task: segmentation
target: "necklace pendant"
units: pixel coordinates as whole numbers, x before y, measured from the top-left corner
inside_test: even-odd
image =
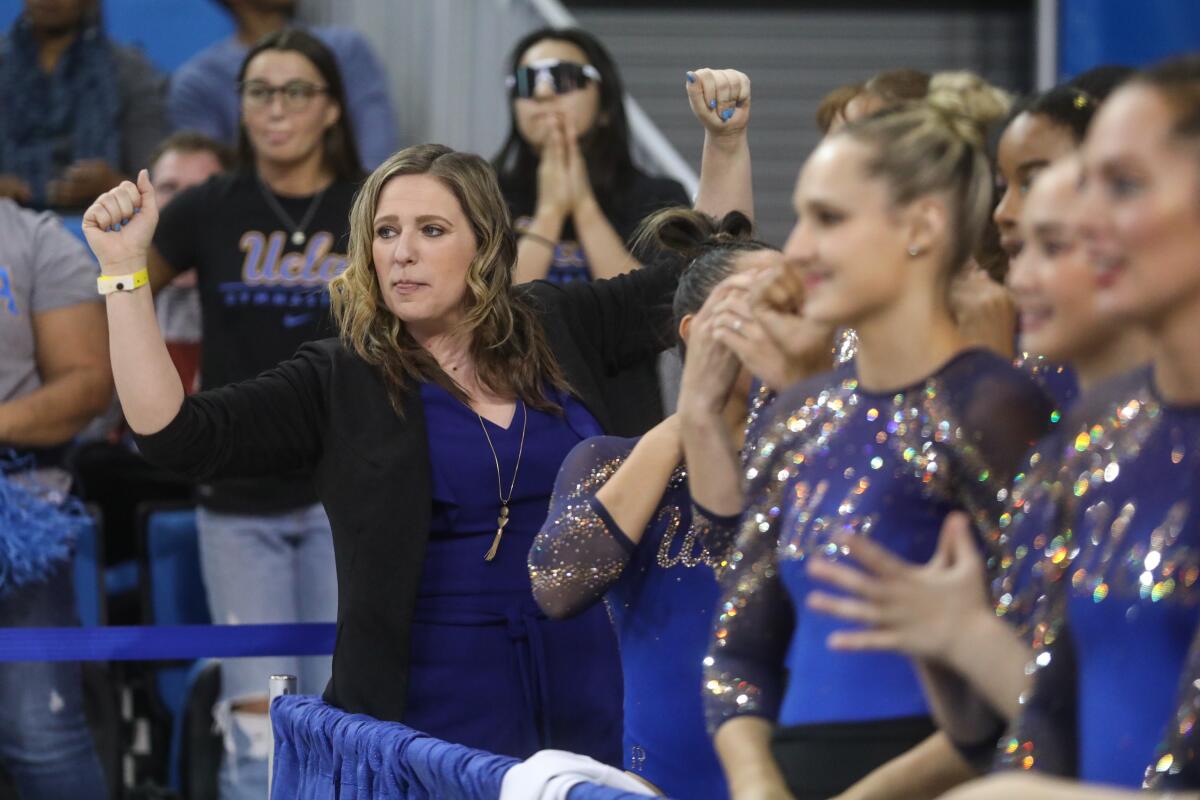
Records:
[[[497,529],[491,546],[485,555],[485,561],[490,562],[494,559],[498,552],[504,529],[509,521],[507,505],[502,505],[500,514],[497,520]]]
[[[300,230],[296,230],[291,234],[290,241],[297,246],[302,246],[306,240],[306,234]]]

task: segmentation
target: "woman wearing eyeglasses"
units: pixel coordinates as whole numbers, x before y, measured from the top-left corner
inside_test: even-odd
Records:
[[[691,204],[683,187],[673,180],[648,176],[633,165],[620,76],[609,52],[591,35],[581,30],[544,28],[528,34],[514,46],[507,80],[511,101],[511,130],[494,163],[519,236],[515,284],[544,278],[557,283],[613,277],[637,268],[640,262],[626,246],[641,220],[659,208]],[[655,359],[620,372],[605,390],[614,412],[615,433],[624,436],[641,435],[664,418]]]
[[[148,259],[152,286],[164,286],[179,272],[194,268],[198,278],[204,336],[200,378],[205,389],[249,379],[291,356],[302,343],[330,336],[328,282],[345,268],[349,212],[362,172],[345,105],[343,85],[332,53],[310,34],[288,29],[265,37],[247,53],[238,77],[241,120],[237,168],[179,194],[163,210]],[[336,585],[330,524],[306,472],[296,471],[280,476],[217,480],[198,486],[198,522],[202,568],[214,623],[332,622],[336,617]],[[281,672],[299,675],[301,692],[319,693],[331,675],[328,657],[299,659],[233,659],[222,662],[222,689],[217,715],[227,740],[221,797],[265,797],[268,731],[265,676]]]

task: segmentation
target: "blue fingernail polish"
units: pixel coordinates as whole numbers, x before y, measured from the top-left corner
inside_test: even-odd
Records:
[[[114,224],[111,229],[114,232],[119,232],[121,229],[121,225],[119,224]]]
[[[686,74],[686,78],[689,83],[695,83],[695,74],[689,70]]]
[[[121,224],[122,226],[126,226],[128,225],[130,220],[126,218],[122,220]]]
[[[716,109],[717,105],[717,101],[715,99],[709,101],[709,107],[712,109]]]
[[[721,113],[721,117],[723,121],[727,121],[734,115],[735,111],[733,108],[729,108],[722,112]]]

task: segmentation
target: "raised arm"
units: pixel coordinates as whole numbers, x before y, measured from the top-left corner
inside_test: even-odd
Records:
[[[146,457],[156,464],[197,480],[264,474],[313,463],[319,453],[323,407],[321,366],[329,357],[315,345],[307,345],[296,358],[255,379],[187,398],[158,329],[149,287],[107,294],[110,354],[117,389],[125,415]],[[146,171],[142,170],[137,187],[128,181],[101,196],[85,213],[83,228],[105,276],[132,275],[144,268],[157,219],[155,196]]]
[[[710,519],[735,517],[743,513],[744,501],[738,458],[739,443],[731,432],[725,417],[725,409],[741,367],[734,352],[719,341],[716,323],[723,301],[745,290],[729,278],[713,291],[692,321],[680,390],[679,413],[684,433],[683,446],[689,470],[689,486],[693,500]]]
[[[737,210],[754,220],[754,210],[751,163],[747,132],[751,106],[751,86],[749,77],[742,72],[728,69],[717,70],[702,68],[686,73],[687,95],[693,112],[704,127],[705,132],[699,190],[695,199],[695,208],[719,219],[729,212]]]
[[[678,435],[671,417],[647,433],[630,451],[626,440],[603,437],[588,440],[577,445],[561,467],[546,522],[534,541],[528,561],[534,596],[542,610],[553,618],[564,618],[581,612],[600,599],[620,577],[652,519],[679,459]]]
[[[183,402],[184,391],[159,330],[149,285],[129,291],[117,291],[107,296],[110,352],[114,379],[127,421],[134,433],[149,434],[161,430],[176,416]],[[83,230],[105,276],[133,275],[147,268],[152,236],[158,221],[158,209],[148,170],[139,172],[137,185],[127,181],[100,196],[84,214]]]

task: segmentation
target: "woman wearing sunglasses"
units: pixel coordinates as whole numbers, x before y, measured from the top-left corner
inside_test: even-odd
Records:
[[[642,218],[664,207],[690,204],[683,187],[673,180],[648,176],[633,165],[621,80],[611,56],[593,36],[580,30],[544,28],[531,33],[514,45],[507,82],[511,100],[511,129],[494,163],[519,236],[515,283],[544,279],[559,283],[613,277],[640,266],[627,244]],[[641,435],[664,418],[655,359],[620,372],[607,388],[614,411],[616,434],[624,436]]]
[[[532,32],[515,45],[506,82],[511,95],[512,130],[495,160],[502,188],[521,233],[516,282],[545,278],[558,282],[613,277],[639,265],[625,245],[639,222],[651,212],[669,205],[689,205],[683,186],[673,180],[649,177],[633,165],[621,80],[611,56],[593,36],[578,29],[558,30],[547,28]]]
[[[301,31],[287,30],[267,36],[248,52],[238,77],[241,117],[237,168],[178,194],[163,210],[147,262],[152,287],[162,287],[181,271],[196,269],[204,335],[200,382],[206,390],[251,378],[292,355],[303,343],[330,335],[328,282],[345,268],[349,212],[362,172],[345,104],[343,85],[333,54],[319,40]],[[198,521],[202,567],[213,621],[221,623],[326,622],[336,618],[336,582],[332,573],[333,549],[329,523],[307,473],[295,470],[281,475],[207,481],[198,487]],[[329,659],[229,659],[222,663],[222,692],[217,717],[228,738],[221,797],[263,797],[266,782],[267,702],[263,675],[279,673],[298,674],[303,692],[320,692],[331,675]]]

